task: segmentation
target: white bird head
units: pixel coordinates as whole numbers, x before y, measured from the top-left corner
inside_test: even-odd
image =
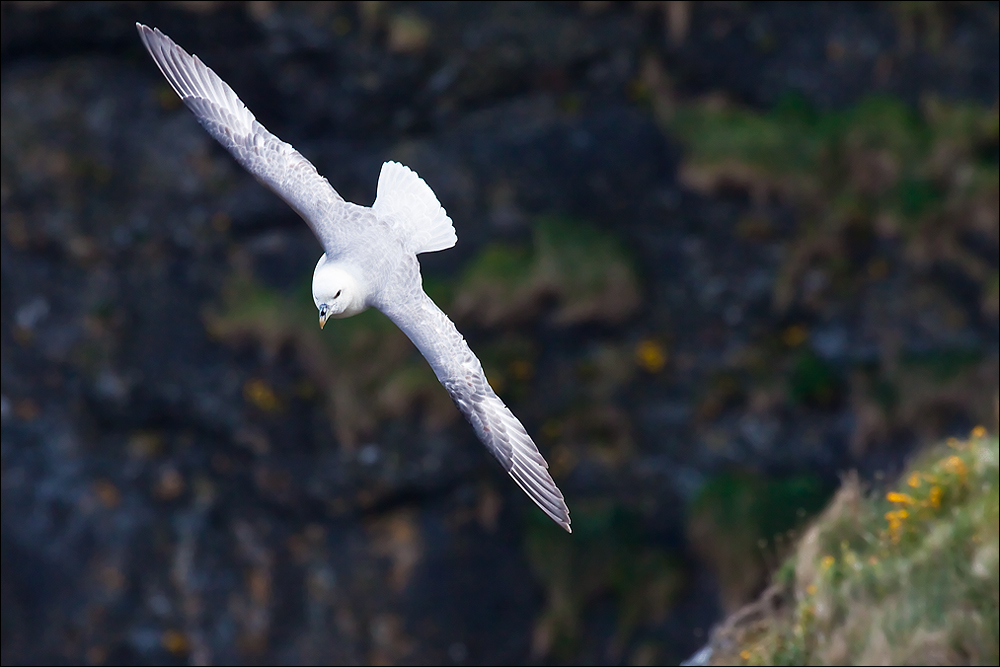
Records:
[[[325,253],[318,262],[313,276],[312,289],[314,302],[319,312],[319,327],[323,328],[328,318],[346,318],[362,312],[366,307],[363,292],[358,281],[349,268],[328,260]]]

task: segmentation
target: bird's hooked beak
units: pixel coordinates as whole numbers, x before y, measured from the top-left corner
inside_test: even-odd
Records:
[[[330,313],[329,309],[326,305],[322,305],[319,309],[319,324],[321,329],[323,329],[328,318]]]

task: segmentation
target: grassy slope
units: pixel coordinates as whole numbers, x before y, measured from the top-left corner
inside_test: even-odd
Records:
[[[998,549],[998,459],[998,441],[978,428],[967,442],[952,441],[923,453],[887,494],[876,496],[863,493],[855,479],[848,479],[830,505],[801,540],[795,553],[777,573],[775,584],[756,602],[736,615],[715,634],[713,664],[996,664],[1000,661]]]

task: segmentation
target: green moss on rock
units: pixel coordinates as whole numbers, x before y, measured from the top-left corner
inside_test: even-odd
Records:
[[[620,323],[635,312],[640,302],[639,284],[633,261],[620,241],[613,235],[580,221],[552,217],[540,219],[536,224],[531,249],[503,244],[489,245],[471,261],[457,287],[454,308],[457,317],[474,321],[486,327],[517,324],[532,320],[551,306],[550,316],[553,323],[566,326],[588,322]]]

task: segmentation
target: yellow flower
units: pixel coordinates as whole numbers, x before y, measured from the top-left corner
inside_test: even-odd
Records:
[[[821,564],[823,571],[829,570],[833,566],[835,562],[835,558],[831,555],[827,555],[822,559]]]
[[[942,489],[936,485],[931,488],[928,496],[927,503],[930,507],[939,508],[941,503]]]
[[[907,481],[908,486],[912,488],[917,488],[921,485],[921,481],[920,474],[914,471],[909,477]]]
[[[949,472],[963,477],[969,472],[963,461],[956,454],[948,457],[942,462],[942,466]]]
[[[914,499],[910,495],[903,493],[894,492],[888,492],[885,498],[891,502],[907,504],[915,504]]]
[[[641,367],[648,372],[653,373],[657,373],[663,369],[667,362],[667,353],[661,344],[653,340],[647,339],[639,343],[636,347],[635,352],[636,360]]]
[[[246,382],[243,389],[244,398],[253,405],[265,412],[273,412],[279,410],[281,406],[280,400],[274,390],[262,379],[251,379]]]
[[[187,653],[189,649],[189,642],[186,636],[177,630],[167,630],[161,636],[161,645],[169,652],[176,655]]]
[[[971,436],[977,439],[985,437],[987,432],[985,428],[981,425],[977,425],[976,427],[972,429]]]
[[[740,656],[743,660],[747,661],[750,659],[751,655],[749,651],[748,650],[745,650],[741,651]]]
[[[909,515],[908,511],[904,509],[886,512],[885,517],[888,523],[888,531],[891,539],[894,544],[898,543],[902,534],[903,522]]]

